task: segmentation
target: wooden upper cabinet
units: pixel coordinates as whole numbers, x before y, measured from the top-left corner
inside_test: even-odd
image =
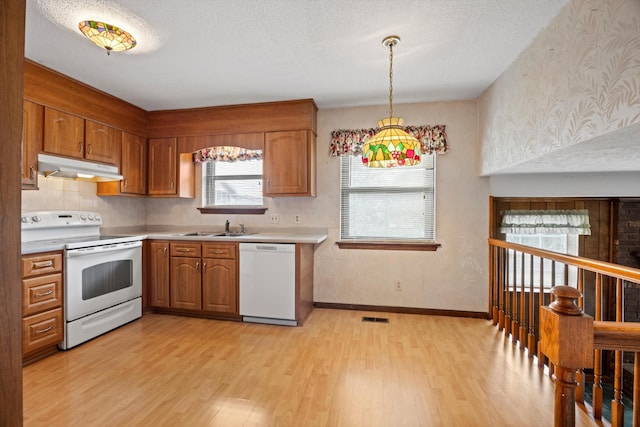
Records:
[[[265,133],[263,166],[264,196],[268,197],[287,196],[316,196],[315,136],[311,130],[299,130],[295,131],[269,132]]]
[[[122,137],[122,131],[117,129],[88,120],[85,120],[85,159],[92,161],[117,165],[119,160]]]
[[[120,195],[133,196],[146,195],[147,173],[147,147],[146,138],[131,134],[126,132],[122,132],[122,137],[120,161],[120,172],[123,176],[123,181],[97,182],[97,195],[102,196],[111,196]]]
[[[176,191],[177,146],[177,138],[157,138],[149,140],[149,151],[148,162],[149,166],[148,185],[148,195],[174,195]]]
[[[45,108],[44,117],[44,137],[43,150],[49,153],[116,165],[118,164],[122,134],[120,130],[107,126],[76,116],[50,108]]]
[[[44,117],[44,138],[43,149],[45,152],[83,159],[84,157],[84,119],[80,117],[69,114],[50,108],[45,108]]]
[[[141,137],[123,132],[121,158],[121,173],[124,178],[121,184],[121,193],[146,195],[147,169],[147,160],[146,155],[147,149],[146,138]]]
[[[42,151],[44,118],[44,107],[29,101],[23,101],[23,124],[22,147],[22,161],[21,165],[22,179],[22,189],[37,189],[38,153]]]
[[[184,197],[191,198],[195,197],[195,170],[192,159],[191,153],[178,153],[178,149],[177,138],[155,138],[149,140],[148,151],[148,195],[159,197]]]

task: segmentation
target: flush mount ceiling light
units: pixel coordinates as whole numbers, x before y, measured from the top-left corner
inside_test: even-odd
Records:
[[[392,87],[393,67],[393,47],[399,43],[400,39],[398,36],[389,36],[383,39],[382,44],[390,49],[389,86],[389,117],[382,120],[378,121],[379,132],[372,137],[363,145],[362,160],[363,164],[368,167],[379,168],[385,168],[399,166],[412,166],[420,163],[420,144],[418,140],[403,130],[404,118],[393,117],[392,96],[393,86]]]
[[[81,32],[91,41],[98,46],[106,49],[108,56],[113,51],[123,51],[131,49],[136,46],[137,42],[131,34],[115,26],[103,22],[89,20],[85,21],[81,21],[78,25]]]

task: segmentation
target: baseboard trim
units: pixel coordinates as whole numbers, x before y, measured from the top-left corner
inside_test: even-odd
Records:
[[[430,309],[422,308],[383,306],[335,303],[319,302],[314,302],[314,307],[319,308],[365,311],[386,312],[408,314],[429,315],[470,318],[489,319],[489,313],[483,312],[477,312],[453,310]]]

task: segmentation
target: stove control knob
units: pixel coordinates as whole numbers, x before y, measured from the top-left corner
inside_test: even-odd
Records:
[[[99,215],[96,214],[94,219],[97,221],[101,221],[99,220],[101,219]]]
[[[41,220],[42,219],[38,216],[33,216],[32,219],[33,222],[40,222]]]
[[[21,218],[21,222],[24,223],[29,223],[29,217],[27,216],[22,216]]]
[[[80,214],[80,218],[83,222],[84,221],[88,218],[83,214],[81,216]]]

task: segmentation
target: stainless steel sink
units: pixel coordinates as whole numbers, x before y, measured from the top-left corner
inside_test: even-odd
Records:
[[[238,231],[224,232],[200,231],[196,232],[193,232],[176,235],[179,236],[191,236],[214,237],[239,237],[243,236],[256,234],[257,233],[245,232],[243,233]]]

